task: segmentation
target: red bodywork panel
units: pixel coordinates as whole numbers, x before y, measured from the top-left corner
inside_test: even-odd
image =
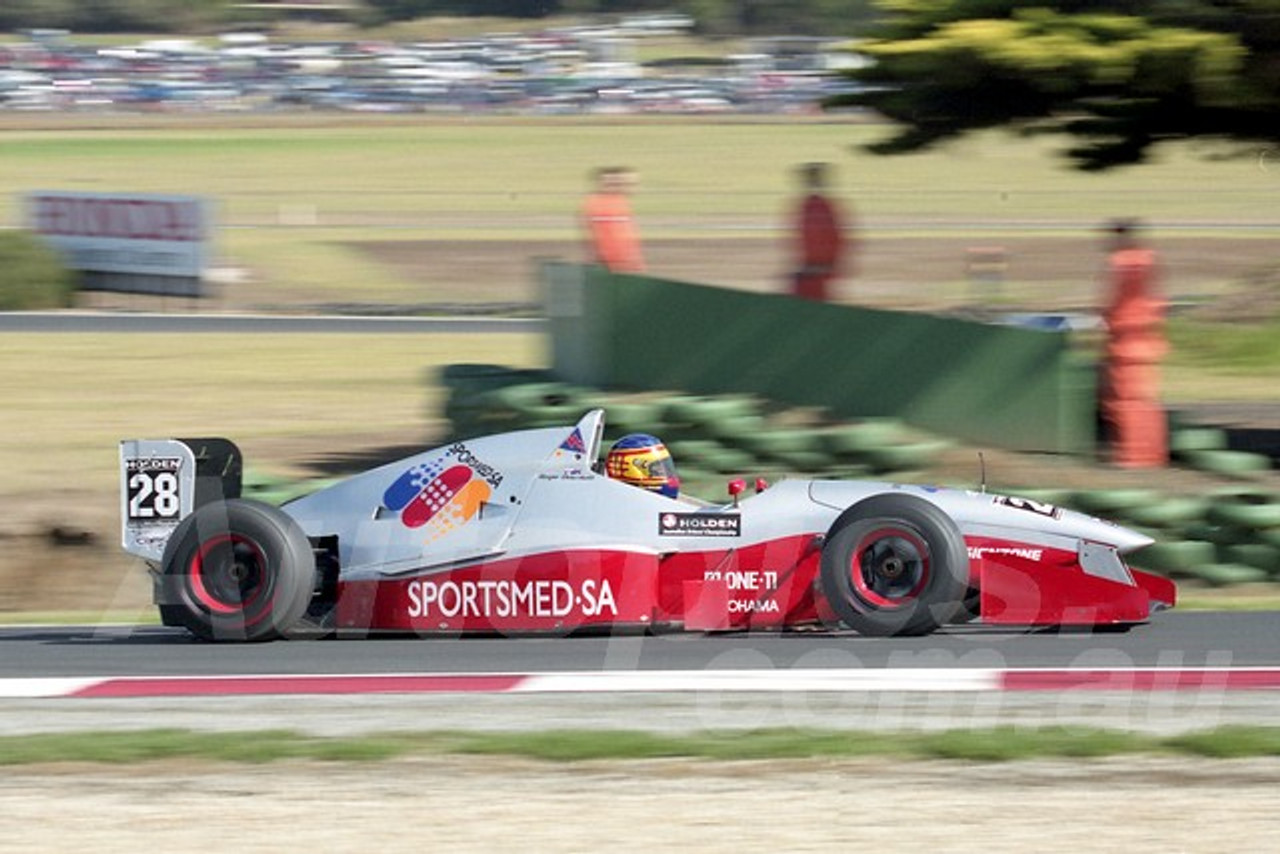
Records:
[[[972,576],[980,593],[980,613],[983,624],[1083,626],[1145,622],[1149,617],[1154,604],[1171,608],[1176,602],[1176,586],[1167,579],[1129,568],[1134,585],[1088,573],[1080,565],[1076,552],[974,540],[969,545]]]
[[[636,552],[583,550],[554,552],[417,575],[347,582],[340,585],[337,612],[337,627],[422,632],[515,632],[563,631],[597,625],[632,624],[643,625],[651,621],[655,612],[658,569],[658,556]]]
[[[820,543],[813,535],[804,535],[734,550],[673,555],[663,562],[662,589],[663,620],[682,623],[689,630],[726,630],[756,628],[777,628],[816,621],[815,584],[820,556]]]
[[[818,583],[821,537],[808,533],[740,548],[658,554],[620,550],[572,550],[496,560],[454,569],[341,582],[338,589],[337,628],[425,633],[489,633],[564,632],[595,626],[678,626],[691,631],[773,629],[831,619]],[[981,623],[1004,625],[1092,625],[1145,622],[1154,604],[1172,607],[1177,595],[1170,580],[1131,569],[1134,586],[1088,573],[1080,567],[1076,553],[1007,542],[970,538],[970,581],[980,590]]]
[[[345,582],[339,588],[337,627],[423,632],[513,632],[564,631],[595,626],[618,625],[640,626],[679,623],[691,630],[770,628],[814,620],[813,585],[819,554],[812,537],[805,535],[734,550],[676,553],[664,556],[626,551],[568,551],[502,560],[429,574]]]

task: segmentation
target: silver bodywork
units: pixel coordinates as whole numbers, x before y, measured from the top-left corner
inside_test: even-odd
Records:
[[[881,493],[908,492],[939,506],[970,537],[1011,541],[1076,552],[1088,544],[1123,554],[1151,543],[1149,537],[1083,514],[1030,501],[974,491],[881,482],[783,480],[741,502],[710,507],[685,499],[671,499],[613,481],[594,471],[604,414],[598,410],[588,413],[574,429],[591,438],[582,453],[560,452],[567,428],[537,429],[460,442],[373,470],[284,506],[312,537],[336,535],[342,547],[340,560],[345,578],[411,571],[504,555],[515,556],[557,549],[619,549],[660,552],[706,543],[706,539],[659,536],[656,518],[668,511],[718,512],[740,516],[740,533],[733,541],[738,547],[803,533],[824,534],[838,515],[859,500]],[[449,455],[451,450],[487,465],[502,478],[472,520],[424,547],[422,534],[398,524],[382,505],[384,492],[401,471]]]

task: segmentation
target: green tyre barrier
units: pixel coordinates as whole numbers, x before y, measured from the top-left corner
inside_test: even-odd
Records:
[[[883,473],[913,471],[925,469],[932,465],[949,446],[947,442],[931,441],[881,447],[868,451],[864,456],[866,462],[875,470]]]
[[[709,434],[701,423],[689,419],[683,416],[694,405],[693,401],[702,399],[687,395],[675,395],[657,399],[654,404],[658,407],[663,426],[662,438],[666,441],[679,438],[705,438]]]
[[[1196,567],[1212,564],[1217,560],[1217,551],[1213,543],[1199,540],[1175,540],[1156,542],[1128,556],[1127,560],[1135,567],[1152,570],[1180,577],[1191,577]]]
[[[1189,451],[1180,458],[1193,468],[1210,473],[1231,476],[1239,476],[1271,470],[1271,459],[1265,455],[1242,451],[1220,450]]]
[[[496,404],[487,397],[488,392],[465,394],[453,393],[445,405],[443,414],[453,427],[454,435],[475,435],[494,426],[498,432],[505,429],[515,429],[520,425],[521,419],[518,413]]]
[[[824,471],[833,465],[835,461],[831,456],[821,450],[802,450],[778,451],[772,454],[771,458],[786,466],[802,472],[814,473]]]
[[[1220,554],[1224,562],[1244,565],[1258,568],[1267,573],[1269,577],[1275,577],[1280,571],[1280,549],[1264,543],[1248,543],[1225,546],[1220,549]]]
[[[1223,500],[1241,503],[1261,503],[1280,500],[1280,494],[1261,486],[1249,484],[1232,484],[1212,489],[1208,494],[1214,502]]]
[[[512,406],[509,401],[510,387],[481,392],[469,402],[450,407],[450,411],[458,416],[457,420],[468,421],[475,428],[481,431],[498,432],[517,429],[525,425],[529,418],[527,414]]]
[[[1161,539],[1169,536],[1170,532],[1162,529],[1148,527],[1130,524],[1124,526],[1141,535],[1148,537],[1153,540],[1160,541]]]
[[[577,399],[582,395],[583,390],[562,383],[552,382],[538,382],[512,385],[492,390],[491,395],[496,400],[502,401],[515,408],[524,407],[563,406],[573,402],[576,406]]]
[[[508,386],[526,383],[547,381],[549,377],[546,371],[531,369],[518,369],[500,365],[471,363],[459,363],[445,366],[440,372],[439,380],[440,384],[452,390],[467,390],[473,392],[487,391]]]
[[[873,476],[872,470],[864,465],[844,461],[840,461],[824,469],[820,473],[821,479],[838,480],[865,480]]]
[[[900,422],[890,419],[874,419],[824,429],[820,434],[820,441],[825,450],[838,457],[855,457],[883,447],[896,445],[905,441],[907,434],[905,428]]]
[[[1234,498],[1223,498],[1213,503],[1208,509],[1206,519],[1212,523],[1253,529],[1280,528],[1280,502],[1275,495],[1241,495]]]
[[[1224,450],[1228,449],[1228,439],[1226,431],[1218,428],[1206,427],[1180,427],[1171,431],[1169,443],[1171,453],[1176,457],[1192,452]]]
[[[662,407],[655,402],[627,401],[607,401],[597,404],[605,409],[606,416],[605,420],[610,429],[627,432],[660,433],[664,425],[662,419]]]
[[[1176,497],[1162,500],[1158,500],[1151,504],[1134,506],[1129,508],[1123,512],[1123,519],[1139,525],[1163,528],[1180,526],[1201,519],[1206,511],[1207,502],[1203,499],[1192,497]]]
[[[793,429],[779,430],[775,429],[743,436],[738,444],[742,447],[760,456],[781,459],[778,455],[799,452],[816,451],[816,435],[813,431]]]
[[[758,415],[742,415],[718,419],[704,425],[704,431],[709,435],[730,445],[741,446],[745,447],[753,435],[773,430],[764,418]]]
[[[536,427],[575,423],[585,410],[583,402],[587,395],[583,390],[565,384],[553,383],[532,383],[509,386],[487,392],[485,397],[497,407],[517,413],[525,426]]]
[[[759,404],[752,398],[741,396],[708,397],[698,396],[677,396],[667,400],[664,413],[667,419],[674,423],[687,423],[699,425],[709,425],[720,420],[736,418],[757,414],[759,410]]]
[[[447,395],[443,409],[443,414],[451,420],[456,417],[464,417],[475,413],[479,408],[476,403],[476,394],[461,392],[455,390]]]
[[[477,438],[497,433],[513,431],[531,426],[531,419],[519,413],[509,410],[492,410],[480,414],[473,420],[470,431],[466,438]]]
[[[671,442],[667,446],[674,459],[678,472],[682,472],[682,466],[689,463],[703,470],[720,473],[745,472],[755,467],[756,461],[752,455],[738,449],[726,447],[713,440],[684,439]]]
[[[1252,566],[1230,563],[1218,563],[1201,566],[1193,571],[1191,576],[1213,586],[1227,586],[1263,582],[1269,579],[1266,571]]]
[[[728,500],[727,483],[723,475],[696,467],[681,468],[677,462],[677,470],[681,483],[680,491],[682,495],[694,497],[713,502],[724,502]]]
[[[1202,540],[1210,542],[1220,546],[1225,546],[1249,543],[1255,540],[1253,532],[1232,526],[1217,525],[1206,521],[1186,525],[1183,530],[1188,539]]]
[[[696,459],[707,453],[719,450],[722,446],[713,440],[701,439],[680,439],[664,443],[673,456],[677,455],[682,458]]]
[[[1147,489],[1118,488],[1077,491],[1070,496],[1070,506],[1083,512],[1096,515],[1117,515],[1134,508],[1156,504],[1162,499],[1158,492]]]

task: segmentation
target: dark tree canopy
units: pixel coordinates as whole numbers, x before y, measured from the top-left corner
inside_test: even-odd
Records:
[[[1101,169],[1142,161],[1158,141],[1202,137],[1269,144],[1280,142],[1280,0],[1122,0],[1061,2],[1051,5],[1003,0],[879,0],[884,18],[861,49],[876,62],[849,74],[864,89],[835,103],[872,108],[900,125],[897,134],[872,149],[884,153],[912,151],[981,128],[1005,127],[1066,135],[1074,141],[1069,153],[1082,169]]]

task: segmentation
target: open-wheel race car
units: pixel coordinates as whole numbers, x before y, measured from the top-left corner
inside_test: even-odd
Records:
[[[1151,542],[1148,537],[1098,519],[1036,501],[976,491],[892,483],[787,479],[747,493],[741,480],[730,484],[731,497],[720,505],[639,488],[600,470],[604,413],[593,409],[574,425],[526,430],[460,441],[356,475],[279,507],[240,497],[242,459],[235,445],[224,439],[129,440],[121,443],[123,547],[148,562],[162,621],[208,640],[262,640],[314,633],[527,634],[580,631],[721,631],[823,627],[873,636],[923,635],[953,623],[1031,626],[1128,626],[1176,603],[1172,581],[1128,567],[1122,556]]]

